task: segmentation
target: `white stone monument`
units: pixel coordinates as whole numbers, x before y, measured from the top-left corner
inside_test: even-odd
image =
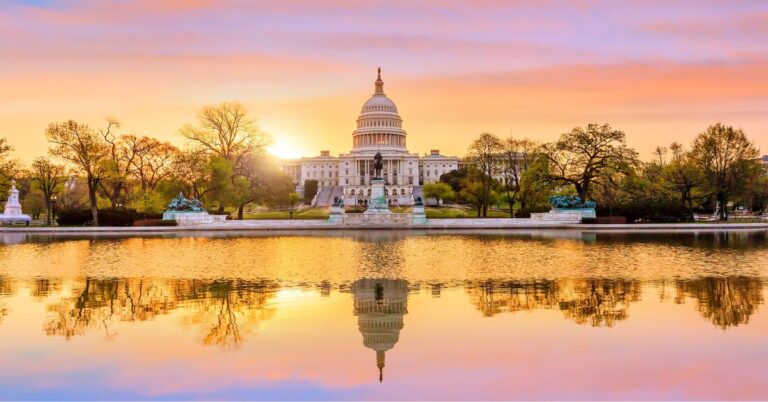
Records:
[[[31,221],[31,217],[22,213],[22,209],[19,200],[19,192],[16,188],[16,183],[13,179],[9,197],[4,208],[4,213],[0,217],[0,221],[3,223],[10,223],[23,222],[28,225]]]

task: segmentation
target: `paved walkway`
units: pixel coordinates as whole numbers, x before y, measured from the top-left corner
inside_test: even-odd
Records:
[[[768,230],[768,223],[695,223],[673,224],[580,224],[534,221],[527,219],[496,218],[478,219],[433,219],[422,225],[395,226],[391,225],[333,225],[324,220],[249,220],[189,226],[125,227],[32,227],[10,226],[0,227],[0,233],[33,234],[131,234],[205,232],[291,231],[302,230],[367,230],[371,229],[390,230],[430,230],[442,231],[476,229],[498,229],[513,230],[517,229],[564,230],[575,230],[585,232],[607,231],[620,232],[676,232]]]

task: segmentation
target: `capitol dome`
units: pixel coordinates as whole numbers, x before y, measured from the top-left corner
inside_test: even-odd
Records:
[[[383,93],[376,93],[368,100],[364,104],[361,111],[361,114],[364,114],[368,112],[390,112],[396,114],[398,113],[397,107],[394,102],[390,99]]]
[[[363,105],[357,121],[357,128],[353,133],[353,152],[362,152],[367,151],[374,152],[380,149],[394,151],[407,152],[406,145],[406,133],[402,128],[402,120],[398,113],[397,105],[384,94],[380,68],[379,67],[374,94]]]

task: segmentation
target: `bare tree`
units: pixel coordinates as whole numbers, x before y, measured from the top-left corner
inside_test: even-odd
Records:
[[[33,160],[31,172],[33,180],[37,182],[44,195],[47,215],[46,222],[50,226],[52,223],[52,197],[58,185],[64,182],[65,178],[64,174],[65,170],[63,166],[55,164],[47,158],[41,157]]]
[[[173,171],[172,167],[174,160],[179,152],[177,148],[166,142],[162,142],[156,139],[147,137],[138,137],[130,135],[123,137],[124,146],[130,150],[129,153],[135,156],[131,160],[130,174],[138,181],[141,187],[142,191],[155,190],[160,181],[170,176]]]
[[[621,131],[612,129],[610,125],[589,124],[586,128],[576,127],[571,132],[562,134],[560,139],[553,143],[545,144],[541,149],[542,154],[548,159],[550,170],[548,179],[568,185],[572,185],[581,199],[586,200],[590,193],[590,186],[597,177],[606,169],[612,169],[616,171],[627,170],[637,162],[637,152],[626,145],[625,133]]]
[[[69,120],[62,123],[50,123],[46,131],[46,135],[52,146],[49,152],[53,155],[73,164],[85,175],[88,191],[89,202],[93,218],[93,224],[98,226],[97,191],[100,183],[109,173],[110,148],[104,141],[105,134],[107,135],[119,125],[114,120],[108,119],[106,128],[101,130],[101,135],[85,124]]]
[[[493,134],[487,133],[481,133],[480,137],[473,141],[469,148],[469,158],[481,172],[480,178],[482,187],[480,206],[480,210],[482,217],[487,217],[491,188],[494,175],[497,169],[497,162],[499,154],[501,150],[501,140]]]
[[[126,136],[118,136],[111,130],[101,130],[101,134],[109,150],[109,173],[105,179],[100,182],[100,187],[110,201],[112,208],[115,208],[120,203],[122,194],[127,193],[128,187],[128,178],[130,171],[137,156],[134,148],[127,145]],[[119,127],[119,124],[115,119],[109,120]]]
[[[209,186],[211,179],[212,173],[209,165],[211,161],[211,156],[200,150],[186,150],[177,153],[172,163],[172,178],[179,183],[183,192],[189,196],[199,199],[213,189]]]
[[[237,169],[243,157],[252,153],[261,153],[269,142],[269,137],[258,129],[253,119],[247,117],[247,111],[243,105],[237,102],[225,102],[215,106],[208,106],[202,109],[198,116],[198,126],[186,125],[182,127],[180,131],[182,135],[197,145],[214,155],[228,159],[234,163]]]

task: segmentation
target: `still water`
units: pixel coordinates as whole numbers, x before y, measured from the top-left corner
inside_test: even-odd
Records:
[[[768,316],[764,302],[768,292],[768,236],[767,232],[632,235],[561,232],[428,234],[378,231],[350,233],[296,233],[280,236],[79,237],[0,236],[0,399],[768,399]]]

